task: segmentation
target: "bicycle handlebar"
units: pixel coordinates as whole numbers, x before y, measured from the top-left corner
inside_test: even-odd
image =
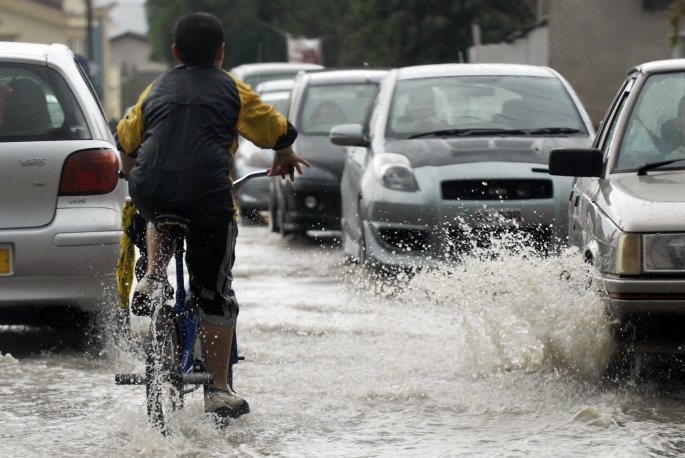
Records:
[[[249,173],[238,179],[233,182],[232,190],[234,194],[238,194],[245,185],[250,180],[254,178],[265,177],[269,174],[267,170],[258,171]]]

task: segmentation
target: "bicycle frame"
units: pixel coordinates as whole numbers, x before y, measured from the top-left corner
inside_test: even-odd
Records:
[[[178,325],[178,340],[182,349],[179,372],[183,384],[204,384],[212,382],[205,376],[212,374],[193,374],[194,370],[193,349],[197,336],[199,324],[199,317],[190,311],[186,304],[187,292],[185,287],[183,261],[184,243],[185,238],[183,234],[176,236],[174,253],[177,283],[175,298],[173,309]],[[115,381],[117,385],[146,385],[146,378],[140,374],[116,374]],[[248,174],[234,182],[232,189],[235,196],[250,179],[261,177],[266,177],[269,173],[265,170]],[[229,378],[228,382],[232,387],[232,366],[245,358],[238,356],[236,332],[234,328],[229,365]]]

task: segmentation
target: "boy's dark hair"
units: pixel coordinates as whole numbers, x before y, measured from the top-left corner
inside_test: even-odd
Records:
[[[181,61],[186,64],[205,64],[209,65],[214,64],[217,52],[224,42],[224,32],[222,24],[216,16],[208,13],[191,13],[178,19],[173,30],[174,41]]]

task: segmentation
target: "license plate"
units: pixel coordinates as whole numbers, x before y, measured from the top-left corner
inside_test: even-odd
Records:
[[[513,223],[520,223],[522,220],[522,212],[518,209],[501,208],[499,209],[483,209],[475,211],[474,219],[476,224],[483,225],[509,225]]]
[[[0,275],[8,274],[11,272],[10,257],[10,250],[5,248],[0,248]]]

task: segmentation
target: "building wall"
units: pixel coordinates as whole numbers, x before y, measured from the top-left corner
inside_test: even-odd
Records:
[[[67,21],[66,15],[59,9],[29,0],[0,0],[0,41],[8,41],[52,44],[57,43],[66,44],[66,37],[65,32]]]
[[[612,99],[625,77],[626,70],[643,62],[670,58],[672,50],[667,46],[668,25],[663,11],[650,11],[643,8],[643,0],[548,0],[549,16],[549,65],[565,77],[577,92],[595,124],[601,121]]]
[[[495,44],[489,44],[471,47],[468,51],[469,63],[508,63],[549,66],[549,31],[547,26],[542,26],[534,29],[524,36],[508,42],[503,42]]]

